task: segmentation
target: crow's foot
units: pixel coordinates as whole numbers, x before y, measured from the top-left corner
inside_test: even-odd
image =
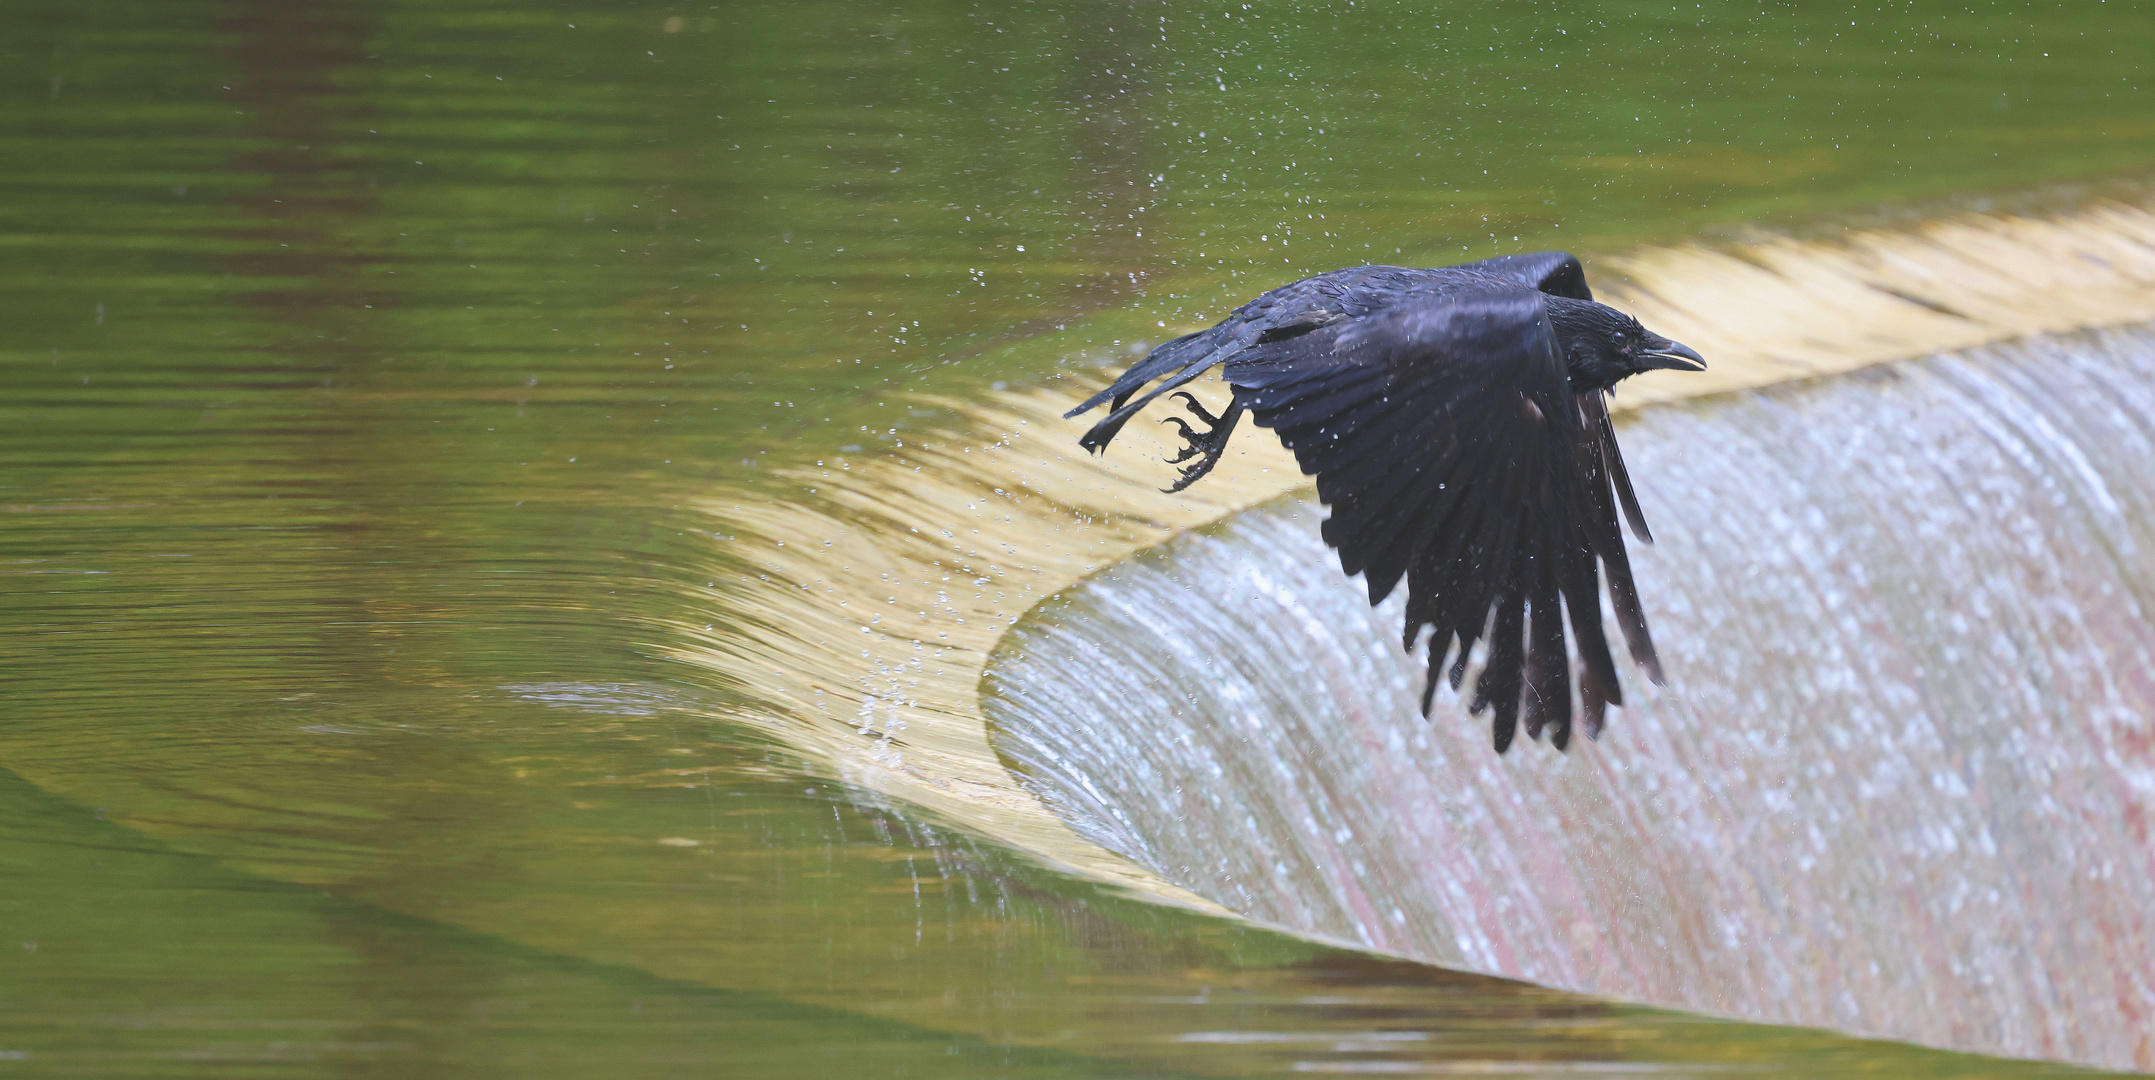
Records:
[[[1164,492],[1173,493],[1183,490],[1211,471],[1223,455],[1228,439],[1244,410],[1239,404],[1232,404],[1217,416],[1208,412],[1194,396],[1187,392],[1177,392],[1171,396],[1182,398],[1192,415],[1207,426],[1201,433],[1180,417],[1169,417],[1161,422],[1176,425],[1179,435],[1188,443],[1178,455],[1167,460],[1172,464],[1179,464],[1196,456],[1196,461],[1182,470],[1178,481]]]

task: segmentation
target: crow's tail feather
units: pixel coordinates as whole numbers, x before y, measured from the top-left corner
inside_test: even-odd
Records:
[[[1115,399],[1115,408],[1080,439],[1080,445],[1090,452],[1097,453],[1104,449],[1127,422],[1154,399],[1179,388],[1243,348],[1242,342],[1229,342],[1200,356],[1134,401],[1123,403],[1129,392]]]
[[[1134,414],[1160,395],[1179,388],[1247,345],[1248,333],[1239,334],[1224,325],[1186,335],[1158,346],[1113,383],[1064,415],[1070,418],[1110,401],[1110,414],[1092,427],[1079,441],[1086,450],[1096,453],[1102,451]],[[1133,402],[1129,398],[1163,375],[1167,379]]]
[[[1155,347],[1146,356],[1128,369],[1110,386],[1092,396],[1065,414],[1065,418],[1072,418],[1112,399],[1118,409],[1127,398],[1151,381],[1178,368],[1187,362],[1193,351],[1204,347],[1194,342],[1215,332],[1216,327],[1185,335]]]

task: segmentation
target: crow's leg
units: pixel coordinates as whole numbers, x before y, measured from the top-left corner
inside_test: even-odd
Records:
[[[1230,436],[1244,411],[1240,404],[1231,404],[1219,415],[1210,414],[1189,392],[1176,392],[1173,396],[1182,398],[1190,412],[1208,427],[1201,433],[1180,417],[1171,417],[1161,422],[1175,424],[1187,445],[1176,457],[1167,460],[1173,465],[1195,458],[1199,459],[1182,469],[1179,480],[1164,492],[1173,493],[1183,490],[1210,472],[1220,459]]]
[[[1171,463],[1180,463],[1198,454],[1206,445],[1205,441],[1217,431],[1222,417],[1209,413],[1194,396],[1187,392],[1178,392],[1170,396],[1183,398],[1188,409],[1196,418],[1207,425],[1207,431],[1202,435],[1195,433],[1188,423],[1179,417],[1171,417],[1161,422],[1177,424],[1180,436],[1189,444],[1175,457],[1167,460]]]

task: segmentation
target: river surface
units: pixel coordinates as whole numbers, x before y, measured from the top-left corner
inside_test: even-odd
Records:
[[[1428,263],[1555,246],[1609,253],[1635,244],[2080,201],[2155,160],[2155,25],[2125,5],[1716,9],[1641,3],[1493,14],[1485,4],[655,4],[21,0],[0,7],[0,221],[0,942],[0,1068],[51,1076],[1039,1076],[1708,1069],[2014,1076],[2044,1067],[1621,1004],[1408,962],[1127,898],[845,785],[729,716],[760,707],[741,679],[672,660],[678,624],[755,629],[710,583],[738,570],[727,531],[677,509],[721,489],[789,505],[819,498],[791,469],[876,448],[944,421],[916,392],[959,398],[1101,364],[1280,280],[1350,262]]]

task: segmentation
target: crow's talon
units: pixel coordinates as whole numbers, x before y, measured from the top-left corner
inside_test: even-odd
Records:
[[[1178,426],[1178,435],[1189,443],[1176,457],[1167,459],[1169,463],[1181,463],[1200,452],[1202,437],[1195,433],[1188,423],[1179,417],[1169,417],[1160,422],[1164,424],[1172,423]]]
[[[1243,411],[1242,407],[1232,403],[1219,415],[1212,414],[1189,392],[1177,392],[1171,396],[1184,399],[1187,409],[1207,427],[1201,433],[1181,417],[1168,417],[1161,422],[1175,424],[1179,435],[1187,444],[1177,456],[1167,459],[1170,464],[1179,464],[1194,458],[1199,459],[1180,471],[1180,479],[1165,492],[1172,493],[1181,491],[1205,475],[1215,466],[1222,455],[1228,439]]]
[[[1178,391],[1170,396],[1184,399],[1187,408],[1197,417],[1211,427],[1217,427],[1221,417],[1208,412],[1194,395],[1186,391]]]

